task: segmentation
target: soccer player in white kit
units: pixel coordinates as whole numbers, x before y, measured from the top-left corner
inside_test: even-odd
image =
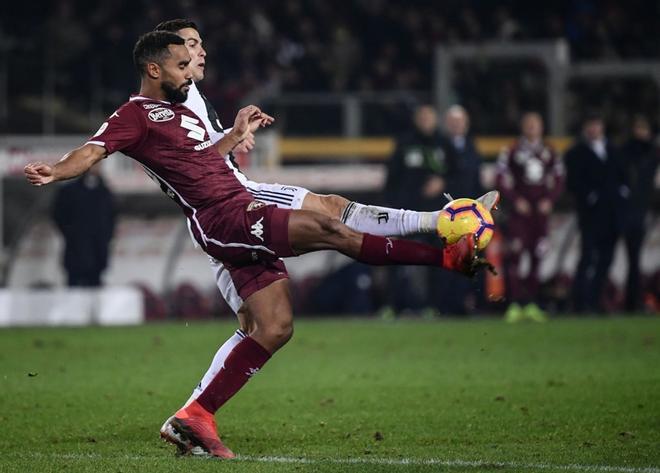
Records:
[[[369,205],[353,202],[339,195],[320,195],[298,186],[254,182],[248,179],[239,169],[230,151],[248,151],[254,147],[254,134],[257,130],[258,124],[243,142],[236,142],[231,129],[224,129],[214,108],[198,89],[196,83],[204,79],[206,55],[196,23],[186,19],[176,19],[160,23],[154,30],[174,32],[183,38],[191,58],[190,66],[194,82],[190,87],[185,105],[202,119],[210,138],[238,179],[257,200],[276,205],[281,208],[311,210],[338,219],[354,230],[381,236],[402,236],[411,234],[436,232],[438,212],[422,212]],[[247,336],[242,330],[238,329],[217,351],[210,366],[186,403],[190,403],[200,395],[222,367],[226,358],[236,345]],[[241,320],[244,316],[241,309],[243,302],[232,283],[227,270],[221,262],[210,256],[210,263],[219,290],[228,304]],[[161,436],[180,445],[180,451],[203,455],[201,448],[182,446],[185,442],[172,427],[169,418],[161,428]],[[499,201],[499,192],[491,191],[478,199],[491,210]]]

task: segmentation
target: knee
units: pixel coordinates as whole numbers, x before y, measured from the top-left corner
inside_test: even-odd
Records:
[[[285,345],[291,338],[293,334],[293,318],[291,314],[282,314],[275,317],[269,318],[268,322],[264,323],[257,329],[261,332],[260,337],[268,346],[266,348],[273,352]]]
[[[319,196],[326,215],[339,219],[340,219],[343,212],[349,202],[346,198],[333,194],[323,195]]]
[[[250,316],[249,312],[245,306],[241,306],[237,312],[237,316],[240,328],[246,333],[251,334],[255,329],[255,322]]]

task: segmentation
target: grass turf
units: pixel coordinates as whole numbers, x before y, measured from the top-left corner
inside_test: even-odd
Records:
[[[555,320],[547,324],[510,326],[497,321],[403,322],[385,323],[361,320],[298,320],[293,340],[218,414],[219,429],[226,444],[244,458],[233,462],[173,457],[173,448],[158,440],[159,425],[185,400],[207,366],[217,346],[233,332],[233,323],[204,323],[153,325],[132,328],[12,329],[0,331],[0,471],[156,471],[160,472],[201,471],[473,471],[480,470],[562,471],[562,465],[595,465],[615,467],[660,467],[660,318]],[[261,457],[287,457],[289,462],[300,457],[313,463],[275,463]],[[422,463],[435,458],[440,464]],[[457,460],[480,463],[451,463]]]

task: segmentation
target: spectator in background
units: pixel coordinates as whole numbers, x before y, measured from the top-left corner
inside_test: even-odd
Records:
[[[444,204],[444,198],[443,194],[446,190],[445,176],[451,172],[455,159],[438,127],[438,115],[433,106],[426,104],[417,107],[414,112],[414,128],[397,139],[394,153],[389,161],[385,191],[386,198],[390,204],[403,208],[414,208],[420,211],[434,211],[440,209]]]
[[[625,309],[631,312],[640,310],[642,297],[642,286],[640,278],[640,255],[646,231],[645,220],[649,207],[654,188],[654,182],[658,163],[659,151],[654,142],[651,127],[648,119],[643,116],[636,116],[633,121],[632,128],[632,135],[623,148],[624,165],[630,190],[629,204],[626,225],[624,234],[628,259],[628,271],[626,288]]]
[[[449,148],[453,151],[452,155],[454,159],[450,174],[447,179],[445,192],[451,194],[454,198],[465,197],[476,198],[482,194],[483,190],[481,184],[480,172],[483,159],[477,150],[473,140],[469,133],[469,117],[466,110],[461,105],[454,105],[447,110],[444,116],[444,128],[448,141]]]
[[[443,194],[446,190],[446,176],[451,173],[455,161],[452,152],[438,128],[438,114],[432,105],[424,104],[417,107],[414,112],[414,128],[397,139],[394,153],[388,163],[387,177],[384,193],[388,205],[403,208],[412,208],[422,211],[436,211],[444,205],[445,201]],[[394,299],[389,299],[390,309],[398,311],[403,309],[420,310],[430,303],[427,290],[428,282],[426,268],[414,267],[391,268],[389,275],[389,296]]]
[[[565,155],[565,164],[567,172],[567,188],[574,195],[581,240],[581,254],[575,277],[573,290],[574,308],[577,312],[590,311],[602,312],[603,308],[601,299],[612,261],[616,243],[626,223],[627,200],[630,193],[625,176],[625,169],[619,153],[606,139],[603,119],[598,115],[591,115],[583,122],[582,137]]]
[[[480,172],[482,157],[477,150],[473,140],[469,133],[469,116],[465,108],[459,105],[453,105],[447,109],[444,115],[445,147],[450,150],[451,161],[444,178],[444,191],[454,198],[468,197],[475,199],[481,195],[482,191]],[[474,310],[477,304],[477,295],[474,287],[483,286],[483,275],[479,275],[476,282],[465,278],[458,278],[444,272],[432,271],[430,283],[433,290],[432,304],[443,312],[458,315],[464,315]]]
[[[497,166],[497,187],[504,197],[505,201],[511,204],[506,230],[508,245],[505,256],[505,269],[508,297],[512,301],[505,314],[506,322],[516,322],[526,318],[536,321],[546,321],[546,313],[536,304],[539,291],[539,271],[540,263],[547,249],[548,222],[555,203],[561,193],[563,184],[563,173],[560,161],[552,147],[543,140],[544,124],[541,115],[536,112],[528,112],[523,115],[520,123],[522,135],[510,150],[506,150],[500,155]],[[521,256],[527,255],[529,262],[529,269],[526,275],[522,275],[520,270]]]
[[[105,183],[98,164],[81,177],[58,188],[54,201],[53,218],[64,239],[63,265],[68,277],[68,286],[73,287],[101,287],[101,275],[108,265],[109,247],[113,235],[115,220],[115,211],[113,195]]]

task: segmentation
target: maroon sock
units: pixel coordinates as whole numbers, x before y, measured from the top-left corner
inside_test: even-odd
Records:
[[[372,265],[399,265],[403,264],[410,265],[442,266],[443,260],[443,250],[430,245],[409,240],[401,240],[367,234],[365,232],[360,252],[356,259],[361,262]]]
[[[223,366],[206,388],[196,400],[207,411],[214,413],[248,382],[251,376],[257,372],[270,358],[270,353],[251,337],[246,337],[236,345],[227,357]]]

